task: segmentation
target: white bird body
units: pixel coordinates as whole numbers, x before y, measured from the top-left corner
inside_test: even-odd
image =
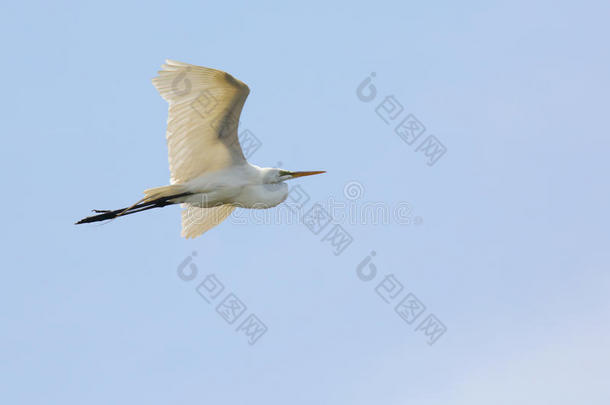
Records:
[[[236,207],[257,209],[274,207],[280,204],[288,197],[288,185],[283,182],[265,182],[272,178],[274,168],[262,168],[248,163],[244,165],[234,166],[214,172],[204,174],[187,182],[183,186],[185,191],[193,194],[175,200],[181,203],[187,203],[195,207],[208,208],[226,204]]]
[[[262,168],[247,162],[239,143],[237,129],[242,108],[249,93],[249,87],[229,74],[218,70],[167,60],[153,83],[161,95],[169,104],[169,109],[166,135],[170,170],[170,185],[144,190],[145,197],[130,207],[118,210],[95,211],[100,214],[85,218],[76,224],[100,221],[172,204],[182,204],[182,236],[189,238],[198,236],[220,223],[237,207],[258,209],[275,207],[287,198],[288,187],[285,181],[294,178],[323,173],[323,171],[293,172],[275,168]]]

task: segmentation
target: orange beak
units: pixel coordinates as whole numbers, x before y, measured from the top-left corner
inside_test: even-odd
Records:
[[[299,171],[297,172],[291,172],[290,175],[293,178],[308,176],[326,173],[326,171]]]

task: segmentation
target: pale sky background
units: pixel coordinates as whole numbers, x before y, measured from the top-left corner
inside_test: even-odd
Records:
[[[141,2],[110,2],[12,2],[1,5],[0,29],[3,57],[3,267],[1,287],[0,402],[8,404],[246,404],[610,404],[610,299],[609,131],[610,5],[604,1],[326,2]],[[243,112],[241,129],[249,128],[264,144],[251,158],[254,164],[297,170],[327,169],[326,175],[296,180],[311,197],[307,207],[330,198],[346,203],[345,184],[356,181],[364,192],[354,205],[380,201],[392,207],[407,202],[420,225],[342,223],[354,240],[339,256],[304,224],[237,224],[234,217],[195,241],[180,238],[180,208],[171,207],[127,217],[105,225],[73,226],[92,209],[115,209],[137,201],[145,188],[167,184],[169,176],[165,138],[167,106],[150,82],[165,58],[222,69],[247,83],[252,90]],[[415,116],[447,147],[447,153],[431,168],[422,153],[405,143],[375,113],[376,104],[390,94]],[[232,326],[196,293],[196,285],[213,272],[229,291],[245,302],[249,310]],[[426,313],[409,326],[375,293],[375,286],[390,273],[405,286],[397,301],[412,291],[426,306]],[[236,327],[251,312],[269,328],[253,346]],[[433,313],[448,329],[432,346],[416,324]],[[371,104],[356,98],[356,87],[373,71],[378,96]],[[356,276],[356,267],[374,249],[377,278],[366,283]],[[177,266],[194,251],[198,277],[189,283],[177,277]]]

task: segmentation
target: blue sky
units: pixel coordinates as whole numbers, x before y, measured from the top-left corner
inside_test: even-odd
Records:
[[[308,2],[302,5],[279,2],[151,2],[130,4],[111,2],[25,2],[4,4],[0,19],[3,62],[4,222],[0,382],[2,403],[114,403],[419,404],[608,403],[609,321],[609,126],[607,118],[610,58],[607,2],[522,1],[500,2]],[[92,209],[115,209],[137,201],[144,189],[169,183],[165,130],[167,107],[150,82],[165,58],[222,69],[245,81],[251,89],[239,130],[249,129],[263,145],[250,157],[254,164],[297,170],[327,169],[328,174],[294,181],[309,198],[303,212],[332,200],[357,210],[373,203],[409,207],[410,223],[376,224],[334,220],[316,235],[302,222],[264,221],[242,212],[196,240],[180,239],[180,208],[170,207],[128,217],[103,225],[73,226]],[[411,113],[425,126],[425,133],[410,146],[395,133],[396,124]],[[408,325],[394,309],[411,292],[426,309]],[[231,292],[248,308],[230,325],[216,309]],[[252,346],[239,325],[253,313],[268,329]],[[432,167],[418,146],[432,134],[447,151]],[[198,294],[197,287],[212,273],[225,289],[209,304]],[[390,95],[403,107],[400,115],[387,123],[377,114],[380,103]],[[433,314],[447,329],[433,344],[420,325]],[[339,224],[352,241],[338,254],[326,235]],[[356,89],[372,72],[376,98],[368,103],[358,99]],[[403,287],[388,303],[382,297],[389,274]],[[194,264],[196,278],[186,282],[177,275],[180,263]],[[366,270],[377,269],[374,279],[363,282],[356,269]]]

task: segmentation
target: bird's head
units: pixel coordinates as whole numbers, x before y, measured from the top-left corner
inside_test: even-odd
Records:
[[[281,169],[273,168],[267,168],[264,175],[263,180],[264,183],[277,183],[296,178],[301,177],[319,174],[326,173],[325,171],[289,171]]]

